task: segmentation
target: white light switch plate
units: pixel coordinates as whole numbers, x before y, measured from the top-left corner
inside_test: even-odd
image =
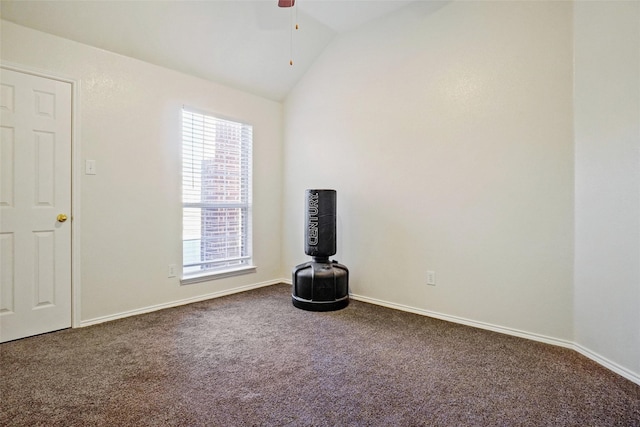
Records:
[[[86,160],[85,165],[85,174],[88,175],[96,175],[96,161],[94,160]]]

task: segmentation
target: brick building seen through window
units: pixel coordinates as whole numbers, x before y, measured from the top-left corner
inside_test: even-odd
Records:
[[[252,129],[249,125],[184,110],[183,115],[183,275],[230,270],[250,264],[251,234],[250,230],[251,218],[251,157]]]

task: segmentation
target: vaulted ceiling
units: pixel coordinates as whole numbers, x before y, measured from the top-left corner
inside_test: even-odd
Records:
[[[0,4],[1,18],[14,23],[128,56],[251,92],[275,100],[282,100],[336,35],[351,30],[395,11],[411,2],[403,0],[298,0],[294,8],[278,8],[277,0],[149,1],[75,1],[66,0],[44,1],[2,0]],[[293,29],[297,22],[299,30]]]

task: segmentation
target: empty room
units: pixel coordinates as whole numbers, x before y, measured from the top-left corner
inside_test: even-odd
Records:
[[[276,0],[150,1],[0,0],[0,127],[0,425],[377,426],[640,426],[640,1]],[[317,194],[333,196],[329,215],[317,204]],[[315,249],[328,235],[333,246],[323,252]]]

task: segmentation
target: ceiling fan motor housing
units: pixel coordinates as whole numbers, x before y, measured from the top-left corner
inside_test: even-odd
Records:
[[[295,0],[278,0],[278,6],[281,7],[293,7],[295,2]]]

